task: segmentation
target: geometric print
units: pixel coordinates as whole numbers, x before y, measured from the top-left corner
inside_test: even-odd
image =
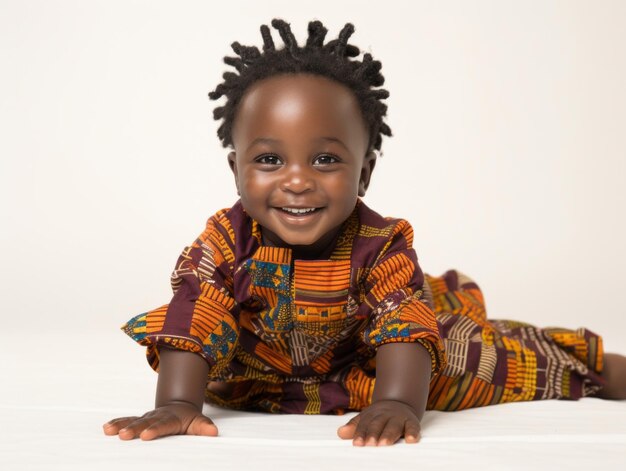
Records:
[[[406,220],[380,217],[360,200],[340,229],[328,260],[293,260],[291,248],[263,245],[262,228],[245,213],[240,201],[209,218],[205,230],[180,254],[171,277],[173,296],[170,302],[133,317],[120,328],[146,350],[146,358],[153,371],[159,371],[159,345],[198,353],[210,366],[208,381],[224,381],[234,385],[226,398],[206,388],[205,400],[221,407],[277,413],[340,414],[370,405],[376,380],[376,349],[383,344],[398,342],[420,343],[431,355],[431,379],[427,408],[448,411],[508,402],[547,399],[574,399],[595,394],[605,384],[601,375],[603,355],[602,338],[585,328],[537,327],[524,322],[488,318],[482,291],[474,280],[454,268],[437,277],[422,272],[413,245],[413,229]]]
[[[597,393],[605,382],[600,375],[602,368],[602,338],[585,329],[539,328],[520,321],[476,318],[476,306],[464,299],[468,297],[467,288],[471,288],[472,299],[482,298],[477,285],[472,279],[456,270],[449,270],[440,277],[426,276],[434,290],[435,305],[452,307],[455,313],[437,311],[437,316],[443,326],[448,364],[438,377],[432,378],[428,409],[451,410],[508,402],[547,399],[576,399]]]

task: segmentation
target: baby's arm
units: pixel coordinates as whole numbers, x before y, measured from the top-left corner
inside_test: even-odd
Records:
[[[420,343],[388,343],[378,347],[376,355],[376,378],[371,405],[363,410],[346,424],[338,429],[338,435],[344,439],[353,439],[353,445],[391,445],[404,435],[406,443],[415,443],[419,440],[420,425],[427,403],[431,373],[431,355]]]
[[[127,440],[138,438],[149,440],[162,436],[181,434],[217,436],[218,431],[212,420],[202,414],[202,409],[204,401],[204,393],[210,367],[202,357],[195,353],[163,347],[159,347],[159,371],[155,404],[155,409],[139,417],[135,416],[118,418],[112,420],[103,425],[104,433],[109,436],[118,434],[120,439]]]

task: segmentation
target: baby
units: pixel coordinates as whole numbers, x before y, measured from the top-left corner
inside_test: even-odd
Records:
[[[170,279],[174,293],[170,303],[131,318],[121,329],[146,348],[147,361],[158,374],[155,409],[139,417],[115,418],[104,425],[104,434],[147,440],[171,434],[218,435],[216,424],[202,413],[204,401],[227,408],[280,413],[331,414],[360,411],[337,431],[340,438],[353,440],[353,445],[392,445],[402,438],[409,444],[419,441],[420,422],[426,409],[457,410],[505,402],[590,396],[626,399],[626,356],[602,353],[602,338],[585,329],[538,328],[522,322],[487,319],[481,290],[471,278],[453,269],[438,277],[422,273],[412,246],[413,230],[407,220],[382,217],[361,201],[368,188],[383,135],[393,135],[385,123],[387,90],[373,88],[384,84],[380,63],[367,52],[359,62],[359,49],[347,42],[355,27],[346,23],[337,39],[324,43],[327,30],[319,21],[309,22],[306,46],[299,47],[288,23],[276,18],[272,22],[286,45],[277,50],[267,25],[262,25],[263,51],[234,42],[231,47],[240,56],[223,58],[239,73],[226,72],[210,99],[226,96],[226,104],[215,109],[214,119],[224,119],[217,132],[224,146],[233,149],[227,156],[240,199],[209,218],[204,231],[181,253]]]

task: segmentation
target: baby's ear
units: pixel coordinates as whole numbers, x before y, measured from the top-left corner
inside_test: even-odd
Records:
[[[240,195],[238,177],[238,175],[236,163],[236,152],[232,151],[228,154],[227,158],[229,166],[231,169],[235,178],[235,182],[237,189],[237,194]]]
[[[236,172],[235,168],[236,156],[236,152],[234,151],[232,151],[228,153],[227,157],[228,163],[230,167],[233,172]]]
[[[374,151],[370,151],[364,158],[363,164],[360,175],[358,196],[365,196],[365,194],[369,185],[372,173],[374,169],[376,163],[377,155]]]

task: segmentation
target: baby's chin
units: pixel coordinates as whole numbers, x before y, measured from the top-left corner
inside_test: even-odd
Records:
[[[261,226],[263,235],[263,244],[266,245],[291,249],[294,252],[308,258],[314,258],[318,255],[322,254],[328,247],[332,243],[334,232],[321,234],[321,235],[305,231],[301,233],[286,233],[280,230],[276,231]]]
[[[316,238],[310,236],[310,234],[306,234],[301,237],[295,236],[279,236],[280,240],[271,240],[276,246],[288,248],[292,249],[296,251],[305,251],[313,249],[317,245],[322,244],[322,237]]]

